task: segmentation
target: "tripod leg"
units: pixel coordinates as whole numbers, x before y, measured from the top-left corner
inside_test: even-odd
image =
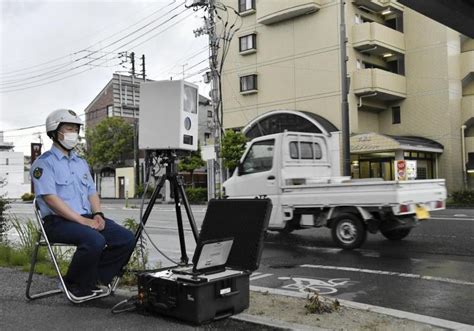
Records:
[[[193,234],[196,243],[198,242],[199,238],[198,230],[196,224],[189,202],[187,198],[182,179],[182,177],[178,177],[180,178],[177,178],[179,190],[179,192],[182,198],[187,215]]]
[[[153,192],[149,202],[138,227],[135,234],[135,244],[134,246],[135,248],[140,238],[146,223],[158,196],[158,195],[165,183],[167,176],[163,175],[160,180],[158,184]],[[128,258],[125,261],[123,265],[119,274],[119,277],[123,275],[125,266],[127,265],[133,253],[133,249],[129,254]],[[116,281],[114,286],[118,285],[118,281]],[[112,289],[115,290],[115,288]]]
[[[174,173],[171,178],[171,180],[174,190],[175,209],[176,213],[178,229],[179,238],[180,242],[181,256],[181,264],[188,265],[188,257],[187,257],[185,241],[183,224],[181,211],[180,204],[180,200],[179,187],[177,177]]]

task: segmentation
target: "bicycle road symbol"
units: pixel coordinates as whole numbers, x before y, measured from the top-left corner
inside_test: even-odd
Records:
[[[351,279],[345,278],[341,278],[331,279],[327,281],[311,278],[287,277],[278,277],[279,280],[291,280],[294,282],[292,283],[281,287],[285,289],[296,290],[303,293],[307,293],[309,291],[315,291],[322,295],[332,294],[338,291],[337,287],[341,287],[349,284]]]

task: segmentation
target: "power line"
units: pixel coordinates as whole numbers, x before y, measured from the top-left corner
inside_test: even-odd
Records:
[[[6,76],[17,75],[18,72],[27,71],[30,69],[35,68],[66,58],[79,54],[83,52],[93,52],[89,50],[96,45],[100,44],[106,40],[111,38],[116,35],[140,23],[171,5],[177,1],[175,0],[162,7],[143,18],[138,21],[115,33],[89,46],[84,49],[47,61],[39,64],[23,68],[2,73],[0,73],[0,76]],[[61,65],[65,65],[63,63],[50,67],[46,67],[49,68],[54,68]],[[30,72],[37,72],[47,68],[42,69],[33,70]],[[100,50],[107,47],[102,47],[95,53],[100,52]],[[71,64],[71,61],[67,62]]]
[[[60,73],[54,74],[48,77],[40,79],[36,81],[26,83],[7,88],[2,91],[0,89],[0,93],[6,93],[18,91],[32,88],[47,85],[70,77],[75,76],[90,70],[95,68],[88,68],[82,71],[78,72],[47,82],[41,84],[37,84],[32,86],[28,86],[20,88],[16,88],[14,87],[25,85],[29,85],[59,76],[65,73],[87,66],[92,63],[104,57],[105,56],[101,56],[101,57],[67,70]],[[133,41],[129,41],[121,45],[113,50],[112,52],[118,50],[140,38],[153,31],[174,19],[178,16],[185,12],[188,9],[184,9],[184,10],[172,16],[149,31],[142,34],[137,37]],[[162,31],[156,34],[152,38],[148,38],[145,42],[148,41],[172,27],[186,18],[190,16],[188,16],[179,21],[172,25],[166,28]],[[167,13],[169,13],[176,9],[176,8]],[[108,60],[101,62],[102,64]]]
[[[72,68],[69,68],[55,74],[56,70],[49,72],[30,77],[25,79],[19,79],[17,83],[15,82],[4,88],[8,89],[18,87],[23,85],[22,81],[27,80],[33,79],[33,81],[24,83],[25,84],[30,84],[40,82],[44,80],[56,77],[69,72],[76,69],[86,66],[106,56],[107,55],[103,55],[98,58],[76,66]],[[172,12],[180,7],[182,3],[145,25],[131,32],[125,36],[121,38],[110,43],[102,48],[103,49],[109,48],[110,46],[114,45],[149,26]],[[139,36],[135,39],[124,44],[110,52],[111,53],[116,51],[130,43],[157,29],[170,20],[170,18],[157,26],[153,28],[147,32]],[[71,63],[63,64],[56,69],[61,69],[66,67],[76,62],[86,59],[90,56],[95,54],[100,51],[91,51],[91,53],[87,55],[75,60]],[[185,8],[183,11],[176,15],[176,14],[171,17],[172,19],[186,10]],[[34,80],[34,78],[38,78],[45,75],[46,77],[39,79]]]

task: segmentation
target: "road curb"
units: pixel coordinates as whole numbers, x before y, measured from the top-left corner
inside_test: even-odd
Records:
[[[291,323],[279,320],[275,320],[265,317],[261,316],[257,316],[244,313],[239,313],[241,314],[234,315],[229,318],[243,322],[266,326],[272,328],[286,330],[294,330],[311,331],[309,330],[318,331],[329,331],[329,329],[319,328],[317,327],[299,324]]]
[[[341,305],[346,307],[378,313],[398,318],[404,319],[429,325],[453,330],[466,331],[474,329],[472,325],[465,324],[433,317],[424,315],[407,312],[399,310],[355,302],[346,300],[338,299]],[[306,299],[308,294],[277,289],[268,288],[250,285],[250,290],[252,291],[277,295],[288,296]]]

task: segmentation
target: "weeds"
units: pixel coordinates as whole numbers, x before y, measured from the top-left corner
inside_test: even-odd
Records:
[[[19,237],[20,243],[20,249],[30,256],[33,252],[35,244],[37,237],[37,229],[33,222],[29,218],[25,224],[22,224],[16,216],[12,216],[10,220],[13,227],[17,233]]]
[[[146,248],[146,238],[141,237],[136,246],[129,261],[127,266],[127,270],[122,277],[121,283],[128,285],[136,285],[136,276],[134,271],[139,270],[145,270],[148,263],[148,252]],[[128,218],[124,220],[123,226],[135,234],[139,226],[139,224],[134,218]]]
[[[39,233],[34,223],[31,219],[27,219],[26,223],[22,224],[16,216],[11,216],[10,223],[17,233],[19,237],[19,242],[16,246],[11,244],[0,246],[0,264],[4,266],[20,266],[24,271],[28,271],[30,267],[32,255],[35,248],[37,237]],[[37,257],[37,262],[35,266],[35,272],[41,274],[51,276],[57,275],[51,261],[46,247],[40,245]],[[67,248],[64,246],[54,246],[52,249],[55,255],[62,274],[66,273],[74,247]]]
[[[309,294],[307,299],[308,303],[304,306],[308,314],[312,314],[319,313],[317,314],[327,313],[331,313],[340,309],[340,303],[336,298],[334,301],[324,298],[320,297],[318,292],[313,290],[308,290],[312,293]]]
[[[8,226],[7,219],[5,216],[5,211],[10,208],[9,203],[9,201],[5,199],[4,195],[0,195],[0,243],[1,243],[6,241],[6,233],[9,229]]]

